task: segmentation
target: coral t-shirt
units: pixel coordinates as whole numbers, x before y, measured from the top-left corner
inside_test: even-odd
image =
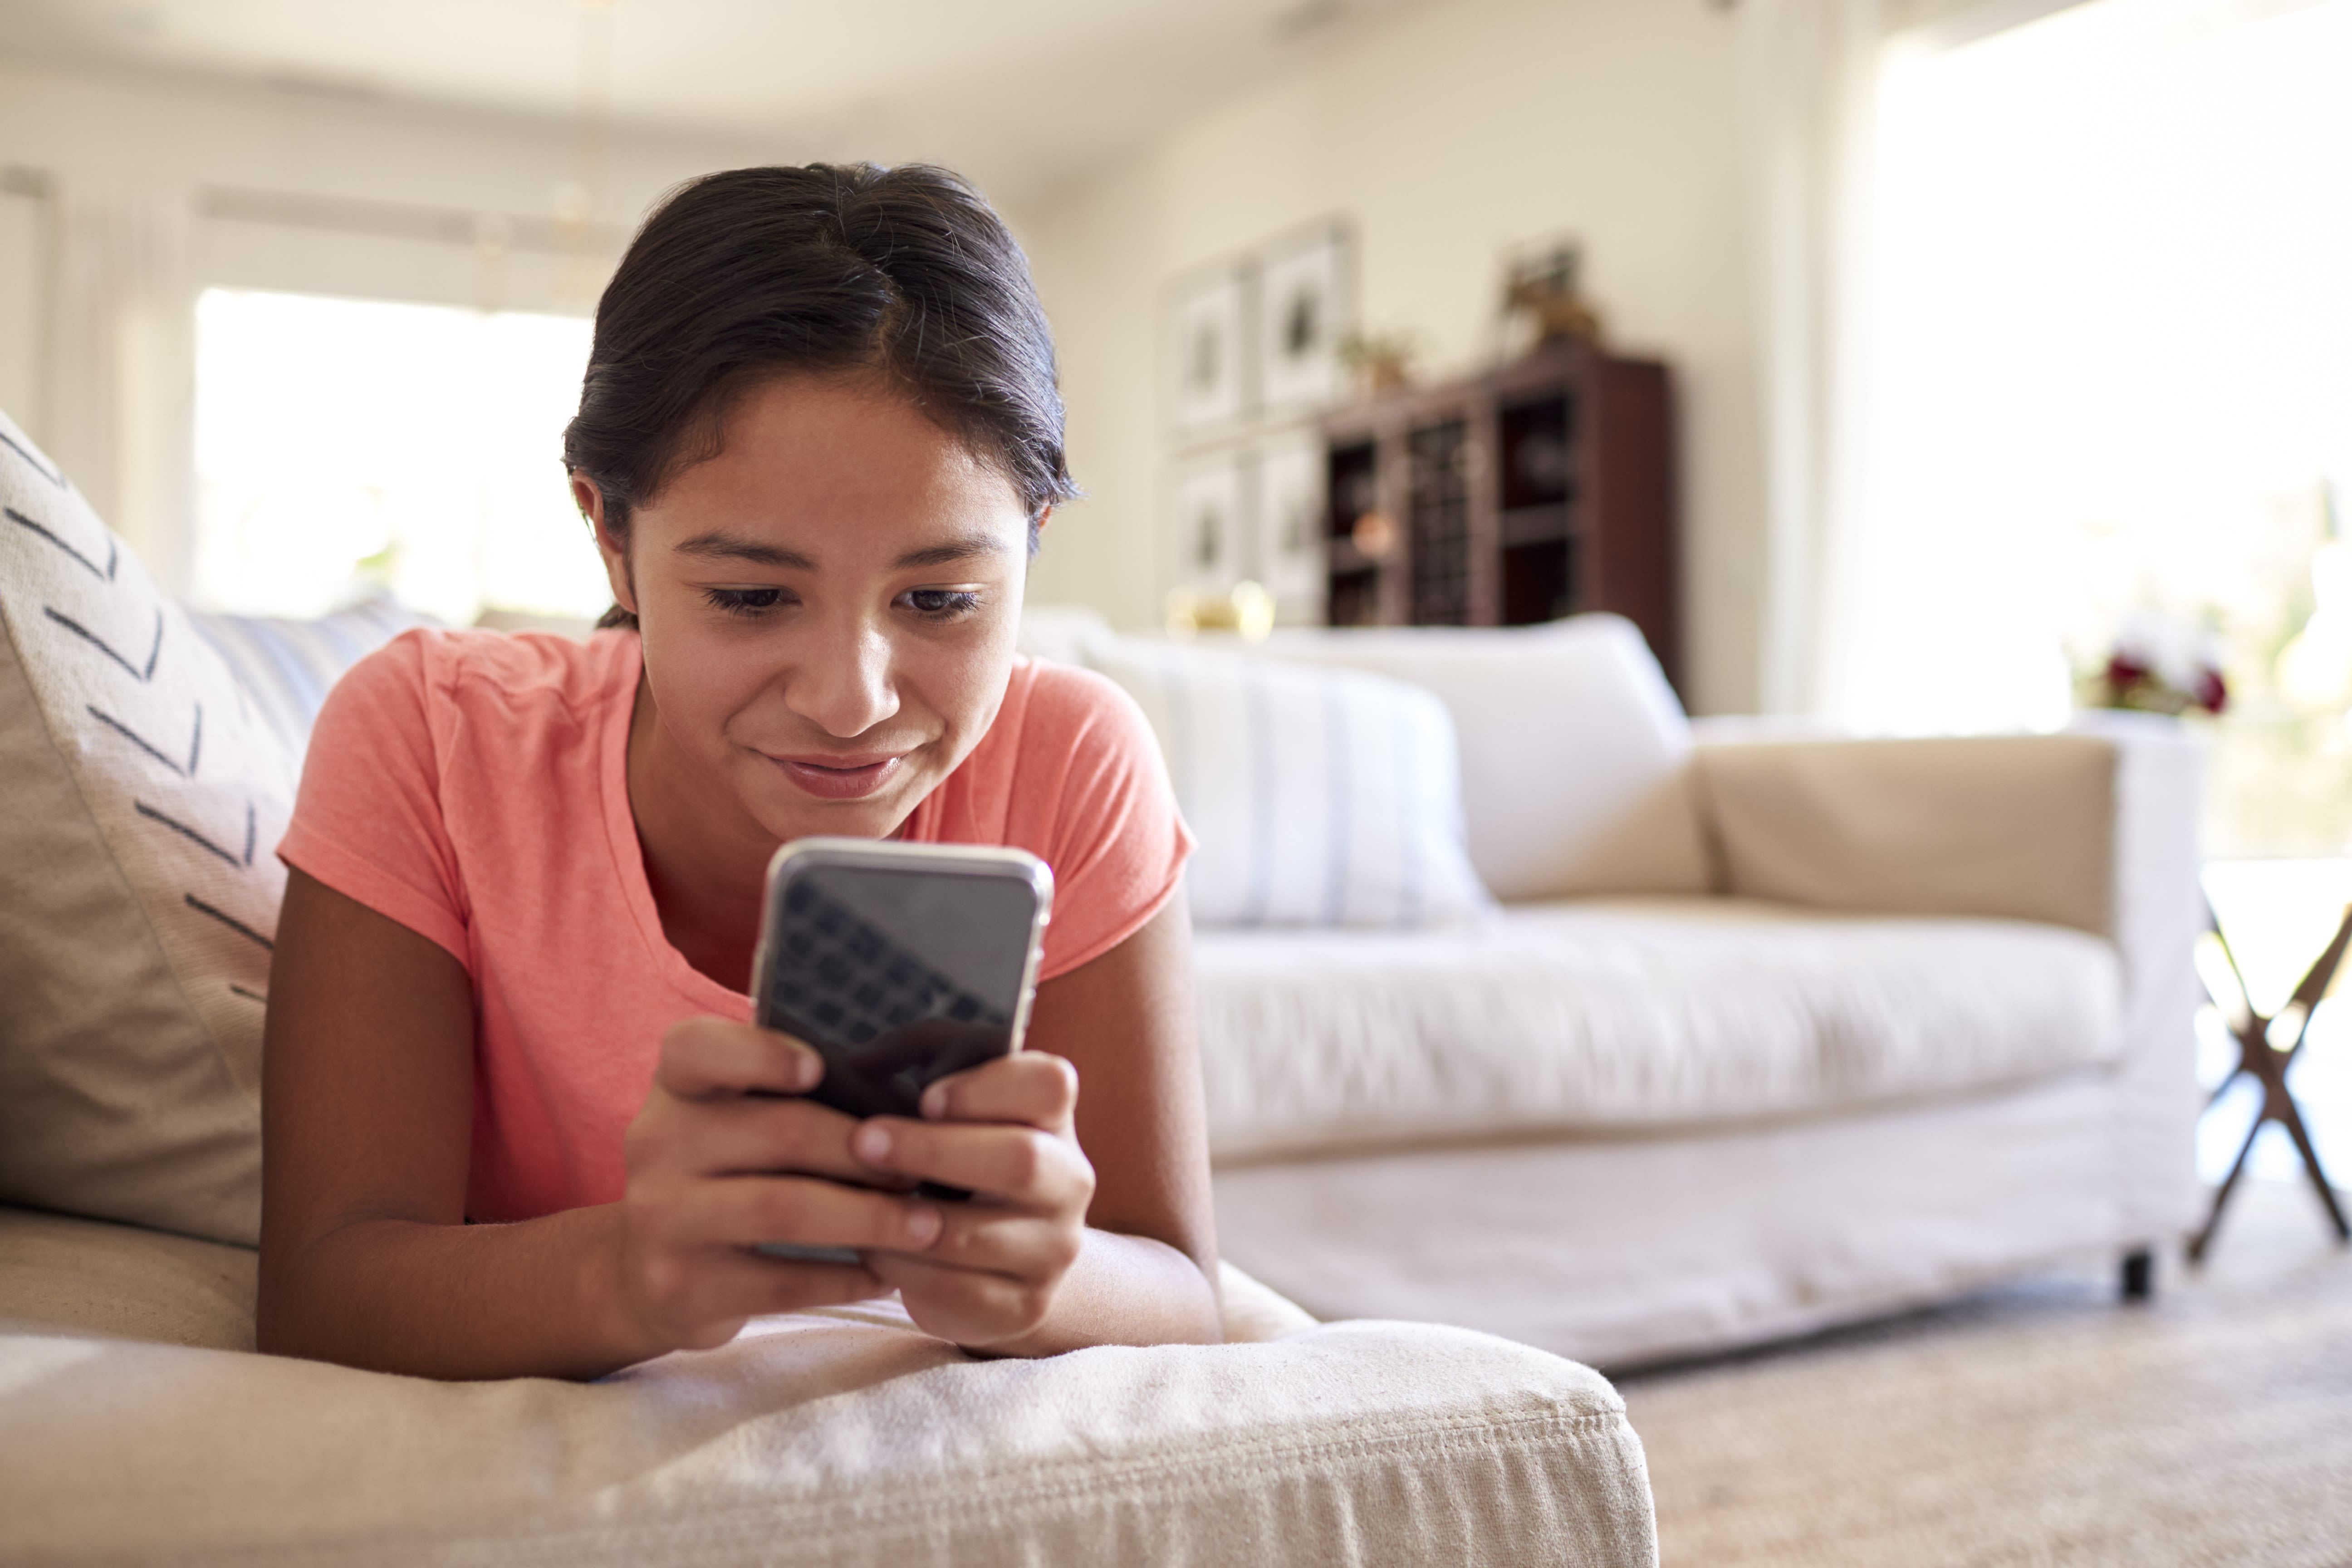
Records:
[[[584,643],[541,634],[410,631],[361,662],[336,685],[319,717],[281,859],[439,944],[467,965],[476,999],[475,1106],[467,1216],[510,1221],[621,1197],[623,1133],[647,1095],[665,1028],[692,1016],[750,1019],[751,1001],[694,969],[666,938],[646,878],[626,787],[626,748],[642,659],[635,632],[601,632]],[[1056,881],[1039,978],[1063,975],[1119,944],[1168,902],[1191,847],[1147,722],[1122,691],[1090,671],[1016,660],[1000,713],[971,755],[915,809],[900,836],[910,841],[1019,846],[1045,860]]]

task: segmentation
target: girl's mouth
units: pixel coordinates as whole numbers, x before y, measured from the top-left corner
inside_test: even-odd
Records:
[[[903,758],[894,754],[877,757],[820,758],[770,758],[793,783],[810,795],[830,800],[860,799],[879,790],[896,773]]]

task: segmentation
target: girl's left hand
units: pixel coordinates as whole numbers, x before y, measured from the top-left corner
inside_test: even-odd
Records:
[[[1023,1050],[937,1081],[923,1095],[921,1121],[890,1117],[869,1118],[851,1137],[851,1152],[880,1177],[892,1182],[928,1181],[971,1191],[970,1201],[940,1203],[945,1224],[936,1240],[919,1252],[867,1250],[866,1268],[899,1291],[911,1318],[925,1331],[973,1351],[1010,1352],[1045,1322],[1061,1282],[1081,1254],[1097,1177],[1074,1132],[1078,1075],[1068,1060],[1039,1051]]]

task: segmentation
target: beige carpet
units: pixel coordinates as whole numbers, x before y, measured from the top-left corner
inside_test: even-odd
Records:
[[[1724,1360],[1620,1378],[1649,1457],[1665,1568],[1817,1568],[2021,1564],[2248,1564],[2332,1568],[2352,1564],[2352,1250],[2336,1246],[2307,1187],[2248,1184],[2201,1273],[2166,1258],[2155,1303],[2119,1308],[2109,1268],[2088,1266],[2019,1283],[1939,1310]]]

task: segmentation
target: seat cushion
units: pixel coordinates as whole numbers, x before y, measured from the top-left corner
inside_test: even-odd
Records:
[[[1782,1117],[2021,1082],[2112,1059],[2122,1048],[2120,963],[2106,941],[2059,926],[1976,919],[1834,916],[1749,900],[1693,899],[1517,905],[1475,933],[1202,932],[1196,939],[1202,1047],[1213,1153],[1219,1158],[1553,1130],[1638,1128]]]
[[[196,1344],[236,1330],[238,1281],[250,1290],[250,1253],[123,1227],[0,1210],[0,1562],[455,1563],[927,1565],[1551,1563],[1611,1566],[1656,1562],[1645,1468],[1619,1396],[1597,1373],[1544,1352],[1466,1330],[1375,1321],[1304,1327],[1268,1342],[1090,1350],[1039,1361],[976,1361],[916,1330],[893,1302],[761,1320],[721,1350],[667,1356],[586,1386],[541,1379],[446,1384]],[[214,1300],[192,1311],[140,1318],[100,1302],[100,1330],[58,1326],[112,1295],[156,1303],[190,1287]]]

